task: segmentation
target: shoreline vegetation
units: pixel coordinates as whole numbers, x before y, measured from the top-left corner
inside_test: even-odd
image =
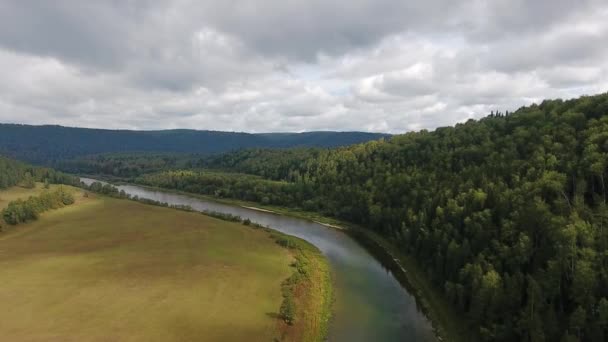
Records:
[[[443,297],[440,291],[433,286],[416,264],[412,258],[399,252],[397,248],[376,234],[364,228],[351,223],[324,216],[318,213],[271,205],[265,205],[260,203],[228,198],[220,198],[177,190],[134,183],[112,180],[118,184],[133,184],[154,191],[161,191],[200,199],[223,204],[238,206],[253,210],[259,210],[274,214],[292,217],[316,223],[331,229],[336,229],[342,231],[351,236],[364,246],[395,275],[399,281],[416,299],[417,304],[431,322],[437,339],[443,341],[465,342],[479,340],[478,336],[470,331],[468,322],[456,313]],[[83,177],[105,180],[97,175],[83,175]]]
[[[313,342],[326,340],[332,312],[333,292],[329,265],[326,259],[315,246],[302,239],[285,234],[234,215],[208,211],[197,211],[188,206],[172,205],[157,201],[140,198],[126,194],[110,184],[102,185],[99,181],[88,186],[81,183],[83,189],[106,196],[118,198],[155,206],[167,207],[188,212],[196,212],[206,216],[230,222],[240,223],[253,229],[263,229],[279,245],[287,249],[295,260],[291,265],[294,273],[281,284],[283,301],[279,311],[280,322],[277,326],[280,336],[274,341],[296,341]],[[248,209],[277,214],[273,211],[252,206],[241,206]],[[165,191],[159,187],[155,189]]]
[[[306,342],[325,341],[327,337],[329,325],[331,318],[331,307],[333,300],[333,291],[329,266],[326,259],[315,246],[301,239],[275,231],[270,228],[271,237],[280,245],[289,250],[294,258],[292,275],[282,283],[282,289],[283,300],[280,310],[282,322],[278,327],[281,335],[279,341],[302,341]]]
[[[317,213],[285,208],[269,206],[275,214],[288,216],[313,222],[324,226],[328,228],[340,230],[354,238],[388,269],[394,274],[401,284],[415,297],[417,305],[431,322],[437,339],[441,341],[467,342],[477,340],[477,336],[469,331],[467,322],[460,317],[456,313],[433,286],[416,264],[412,258],[399,252],[396,247],[381,237],[366,229],[354,224],[323,216]],[[232,200],[221,199],[221,203],[231,204]],[[242,201],[234,200],[241,203]]]

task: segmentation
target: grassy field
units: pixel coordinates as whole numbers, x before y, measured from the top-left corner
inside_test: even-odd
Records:
[[[262,229],[254,229],[193,213],[146,205],[130,201],[91,197],[66,208],[44,213],[38,221],[22,225],[10,232],[0,234],[0,330],[3,340],[17,341],[271,341],[276,338],[292,341],[299,340],[298,324],[286,328],[278,317],[282,300],[281,285],[292,273],[293,252],[280,246]],[[311,314],[322,310],[302,304],[301,325],[316,320]],[[31,195],[18,188],[0,194],[2,200]],[[318,302],[308,300],[307,293],[298,297],[313,306]],[[322,261],[320,274],[326,275]]]

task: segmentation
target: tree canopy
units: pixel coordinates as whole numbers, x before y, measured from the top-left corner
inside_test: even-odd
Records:
[[[600,341],[608,339],[608,228],[608,216],[606,180],[608,163],[608,93],[571,100],[550,100],[509,113],[494,113],[480,120],[471,120],[455,126],[404,134],[389,139],[329,150],[245,150],[207,159],[204,166],[220,170],[254,174],[240,180],[234,175],[215,175],[199,171],[173,171],[141,176],[137,181],[147,184],[302,208],[319,212],[361,225],[377,232],[414,257],[449,301],[470,320],[471,326],[486,340],[511,341],[550,341],[577,339],[588,341]]]

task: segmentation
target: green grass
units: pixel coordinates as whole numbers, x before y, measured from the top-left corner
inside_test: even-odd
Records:
[[[0,234],[0,330],[4,339],[14,341],[267,341],[281,337],[285,340],[299,340],[300,332],[291,327],[285,329],[277,317],[282,300],[280,284],[292,274],[293,253],[274,242],[264,229],[254,229],[193,213],[146,205],[134,202],[101,197],[80,200],[76,205],[44,213],[38,221],[22,225],[10,232]],[[304,325],[317,320],[316,314],[325,310],[325,302],[308,300],[321,292],[302,295],[306,310],[300,318]],[[321,256],[314,271],[323,276],[328,274],[324,260]],[[12,189],[7,193],[0,193],[2,199],[23,196],[23,191]],[[310,331],[318,337],[321,332]]]

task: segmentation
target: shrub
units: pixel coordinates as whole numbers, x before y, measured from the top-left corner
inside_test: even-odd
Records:
[[[62,187],[52,192],[44,192],[40,195],[36,197],[32,196],[25,200],[17,200],[10,202],[6,208],[1,212],[5,222],[9,224],[14,225],[32,220],[36,220],[39,216],[40,213],[47,211],[51,209],[55,209],[75,203],[74,197],[71,193],[66,191]]]

